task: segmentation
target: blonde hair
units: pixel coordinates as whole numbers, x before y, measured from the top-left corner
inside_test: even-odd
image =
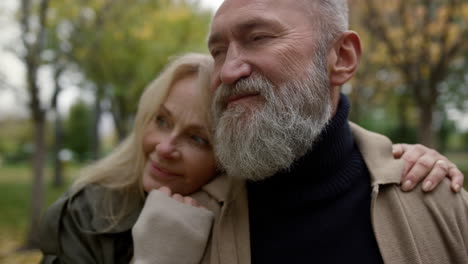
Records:
[[[111,154],[82,170],[79,177],[72,187],[73,192],[77,192],[91,184],[96,184],[105,188],[109,193],[117,191],[120,197],[118,207],[114,203],[111,195],[106,195],[109,197],[102,208],[104,216],[112,222],[110,228],[118,224],[120,220],[141,205],[145,198],[145,194],[142,184],[142,178],[145,161],[142,142],[145,131],[152,121],[155,115],[167,97],[173,84],[178,80],[191,75],[196,75],[202,98],[206,101],[206,109],[199,109],[209,115],[211,100],[209,90],[210,76],[213,65],[212,58],[206,54],[189,53],[173,59],[159,75],[159,76],[146,87],[140,98],[133,131]]]

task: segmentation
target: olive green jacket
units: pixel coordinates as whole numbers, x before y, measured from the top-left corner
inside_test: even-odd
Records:
[[[65,194],[60,198],[46,211],[41,220],[39,237],[41,250],[44,256],[41,263],[47,264],[52,263],[128,263],[133,255],[133,247],[131,233],[131,229],[138,217],[141,207],[140,207],[122,220],[120,224],[110,229],[108,228],[110,223],[101,214],[99,207],[106,198],[103,188],[94,185],[90,185],[72,196],[70,192]],[[117,199],[118,195],[114,195],[113,199]]]

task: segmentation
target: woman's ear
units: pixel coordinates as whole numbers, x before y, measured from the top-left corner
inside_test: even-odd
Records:
[[[341,86],[353,77],[359,65],[361,56],[361,44],[359,36],[356,32],[352,31],[346,31],[334,44],[328,55],[328,66],[329,78],[331,87]]]

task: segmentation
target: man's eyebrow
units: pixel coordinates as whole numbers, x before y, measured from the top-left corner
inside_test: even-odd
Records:
[[[212,33],[209,35],[208,42],[208,48],[209,48],[215,44],[216,43],[220,42],[221,38],[221,37],[220,33]]]
[[[261,17],[253,17],[251,18],[246,20],[234,26],[234,32],[247,32],[252,30],[256,28],[280,28],[282,27],[282,23],[276,19]],[[221,33],[217,32],[216,33],[212,33],[209,37],[208,42],[208,47],[210,47],[219,42],[223,39]]]
[[[258,18],[260,17],[254,17],[245,21],[244,21],[238,25],[237,24],[236,30],[241,31],[249,31],[256,28],[274,28],[279,27],[282,25],[281,24],[278,20],[266,18],[264,17]]]

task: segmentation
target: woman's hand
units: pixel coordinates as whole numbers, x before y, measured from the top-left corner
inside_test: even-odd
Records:
[[[161,192],[165,194],[169,197],[182,203],[196,207],[201,208],[205,208],[199,204],[196,200],[189,196],[183,196],[177,193],[173,194],[172,193],[172,192],[168,187],[164,186],[157,189]]]
[[[175,264],[197,264],[201,262],[207,245],[214,217],[213,213],[199,205],[197,201],[190,197],[184,197],[179,194],[173,194],[169,188],[165,187],[153,190],[149,192],[141,212],[132,230],[132,236],[134,244],[134,252],[133,263],[138,264],[154,263]]]
[[[434,150],[419,144],[412,145],[408,144],[393,144],[393,158],[405,160],[405,164],[401,182],[402,182],[401,189],[404,191],[411,191],[419,183],[423,180],[422,187],[423,191],[430,192],[447,176],[451,181],[451,187],[454,192],[459,192],[463,186],[464,176],[454,163],[450,161],[444,156]]]

